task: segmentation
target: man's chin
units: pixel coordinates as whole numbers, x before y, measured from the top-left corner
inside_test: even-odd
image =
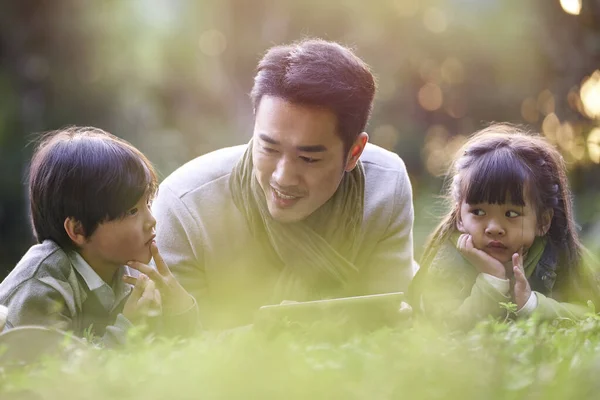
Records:
[[[305,217],[303,214],[296,212],[292,209],[283,210],[273,206],[269,206],[269,213],[273,219],[280,223],[292,223],[300,221],[304,219]]]

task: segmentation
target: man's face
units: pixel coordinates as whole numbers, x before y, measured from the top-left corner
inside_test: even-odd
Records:
[[[253,147],[254,171],[265,196],[269,211],[273,218],[281,222],[293,222],[305,219],[332,197],[340,183],[347,165],[343,142],[336,132],[337,126],[336,116],[328,110],[291,103],[278,97],[264,96],[260,101],[255,120]]]

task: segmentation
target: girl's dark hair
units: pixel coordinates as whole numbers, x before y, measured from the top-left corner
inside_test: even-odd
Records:
[[[288,45],[271,47],[259,62],[251,93],[251,97],[255,111],[258,110],[262,97],[266,95],[277,97],[293,103],[326,108],[336,115],[338,127],[338,131],[347,151],[360,133],[364,131],[371,112],[376,86],[374,78],[367,65],[349,49],[339,44],[319,39],[309,39]]]
[[[71,217],[80,222],[87,238],[93,234],[99,223],[120,218],[145,195],[152,197],[157,189],[157,176],[151,164],[143,154],[129,143],[98,128],[88,127],[70,127],[43,135],[34,153],[29,169],[29,191],[31,218],[35,236],[39,243],[49,238],[67,250],[75,247],[64,229],[65,218]]]
[[[559,252],[562,261],[570,272],[580,263],[582,255],[582,247],[577,234],[572,209],[572,200],[563,158],[555,148],[541,136],[529,133],[511,125],[505,124],[494,124],[472,135],[458,153],[448,172],[445,189],[451,210],[443,219],[429,239],[420,266],[427,268],[440,245],[446,241],[455,229],[461,202],[465,201],[469,204],[487,202],[493,204],[504,204],[509,200],[516,205],[524,205],[524,190],[527,190],[540,224],[542,212],[552,209],[554,213],[547,235],[548,240]]]

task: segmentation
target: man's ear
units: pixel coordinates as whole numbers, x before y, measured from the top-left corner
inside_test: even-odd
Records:
[[[87,239],[81,222],[72,217],[67,217],[64,222],[64,228],[67,234],[74,244],[78,246],[81,246],[87,242]]]
[[[547,234],[551,225],[552,220],[554,215],[554,210],[552,209],[546,209],[542,214],[538,225],[538,229],[537,236],[543,236]]]
[[[368,141],[368,135],[366,132],[362,132],[357,138],[351,146],[346,160],[345,171],[348,172],[352,171],[355,167]]]

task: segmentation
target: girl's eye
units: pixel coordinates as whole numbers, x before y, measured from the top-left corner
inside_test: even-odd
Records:
[[[484,216],[485,214],[485,212],[481,209],[474,209],[470,211],[473,215],[478,216]]]
[[[321,160],[309,157],[304,156],[300,156],[301,159],[307,163],[315,163],[319,161]]]
[[[511,211],[507,211],[505,215],[509,218],[515,218],[521,215],[519,213],[515,211],[509,210]]]
[[[136,207],[133,208],[127,211],[127,215],[132,216],[137,214],[138,210],[138,208]]]

